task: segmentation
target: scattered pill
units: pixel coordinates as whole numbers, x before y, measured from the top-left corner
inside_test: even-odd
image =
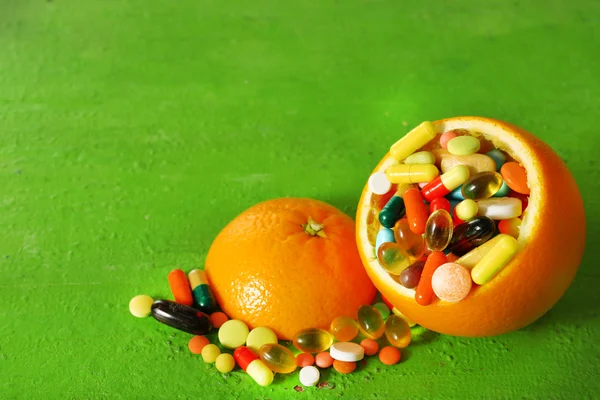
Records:
[[[386,176],[385,172],[381,171],[375,173],[371,175],[368,181],[368,185],[370,190],[374,193],[378,195],[382,195],[388,193],[392,187],[391,183]]]
[[[342,374],[348,374],[353,372],[356,368],[356,362],[347,362],[338,360],[334,360],[333,365],[334,369],[338,372]]]
[[[168,275],[168,279],[170,287],[176,303],[182,304],[188,306],[192,306],[194,302],[192,295],[190,284],[186,275],[185,272],[180,269],[173,269]]]
[[[246,324],[239,320],[232,319],[227,321],[219,328],[218,333],[218,338],[221,345],[225,347],[230,349],[234,349],[241,346],[245,344],[249,334],[249,330]]]
[[[229,320],[228,316],[224,313],[219,311],[220,312],[215,312],[211,314],[210,315],[211,320],[214,328],[219,329],[225,322]]]
[[[188,274],[189,284],[192,290],[192,294],[195,307],[206,313],[212,313],[217,308],[217,304],[207,280],[205,272],[203,270],[195,269]]]
[[[351,362],[355,362],[364,359],[364,348],[358,344],[351,342],[337,342],[332,345],[330,349],[330,354],[333,359],[342,361]]]
[[[210,342],[208,338],[202,335],[196,335],[191,338],[188,343],[188,347],[191,353],[196,354],[201,354],[203,348],[208,344],[210,344]]]
[[[296,358],[288,348],[277,343],[268,343],[259,348],[258,355],[265,365],[274,372],[285,374],[295,371],[297,364]]]
[[[270,328],[264,327],[257,327],[248,333],[246,340],[246,346],[256,353],[258,354],[259,349],[266,344],[275,344],[279,342],[276,335]]]
[[[320,378],[320,373],[318,369],[313,366],[305,366],[300,370],[299,379],[302,385],[309,387],[314,386],[317,384]]]
[[[409,327],[413,327],[417,324],[416,323],[401,312],[396,308],[395,307],[391,310],[393,314],[398,316],[403,319],[408,323]]]
[[[203,348],[201,352],[201,356],[202,356],[204,362],[209,363],[214,363],[219,355],[221,354],[220,349],[214,344],[208,344],[203,347]]]
[[[333,362],[334,361],[329,352],[319,352],[315,357],[315,364],[320,368],[328,368],[332,366]]]
[[[391,346],[383,347],[379,353],[379,358],[382,363],[386,365],[393,365],[399,362],[401,358],[401,354],[399,349],[395,347]]]
[[[318,353],[327,350],[333,342],[333,336],[328,331],[318,328],[309,328],[300,331],[294,336],[293,341],[294,346],[299,350],[306,353]]]
[[[362,334],[368,338],[374,339],[378,339],[382,336],[384,332],[385,326],[383,319],[381,315],[375,308],[370,305],[363,305],[358,309],[357,316],[357,320],[359,328]]]
[[[139,295],[134,297],[130,300],[129,307],[130,313],[134,316],[139,318],[148,317],[151,313],[151,308],[154,301],[150,296],[144,295]]]
[[[357,322],[353,319],[349,317],[341,316],[334,319],[330,325],[330,332],[337,341],[350,341],[355,338],[358,334],[358,326]]]
[[[215,361],[215,365],[217,370],[222,373],[227,373],[231,371],[232,371],[235,366],[235,362],[233,357],[231,354],[225,353],[221,353],[223,354],[218,355]]]
[[[151,307],[151,315],[158,321],[173,328],[196,335],[202,335],[208,333],[212,327],[212,323],[210,317],[198,310],[188,306],[167,300],[155,300]]]
[[[436,269],[432,277],[432,288],[437,297],[444,301],[453,303],[463,300],[470,292],[472,285],[471,274],[469,270],[457,263],[445,263]]]
[[[298,367],[303,367],[310,366],[314,365],[315,361],[315,359],[313,355],[309,353],[299,353],[295,358],[296,363]]]
[[[362,346],[364,350],[364,354],[368,355],[366,356],[371,356],[377,354],[379,347],[378,342],[372,339],[366,338],[361,341],[360,346]]]
[[[273,373],[258,357],[252,350],[245,346],[241,346],[235,349],[233,356],[236,362],[248,375],[252,377],[255,382],[262,386],[267,386],[271,384],[274,377]]]
[[[386,322],[385,335],[391,345],[399,348],[403,348],[407,347],[410,343],[412,339],[412,333],[408,324],[406,320],[396,315],[392,315]]]

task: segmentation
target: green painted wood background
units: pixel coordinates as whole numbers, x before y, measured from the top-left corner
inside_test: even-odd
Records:
[[[501,1],[497,0],[417,1],[316,1],[0,0],[0,399],[124,399],[337,398],[478,399],[499,398],[580,399],[600,397],[599,257],[598,148],[600,5],[597,1]],[[267,389],[257,387],[240,371],[224,377],[186,350],[188,335],[130,315],[126,306],[133,295],[169,296],[166,274],[172,268],[201,266],[212,239],[232,217],[258,201],[281,196],[303,196],[324,199],[353,216],[364,181],[390,144],[418,122],[460,115],[482,115],[503,119],[527,128],[549,143],[567,162],[582,190],[588,217],[587,251],[575,282],[556,307],[536,323],[520,331],[495,338],[465,339],[426,333],[404,352],[404,362],[390,369],[373,360],[349,377],[325,373],[334,388],[296,392],[297,376],[278,380]]]

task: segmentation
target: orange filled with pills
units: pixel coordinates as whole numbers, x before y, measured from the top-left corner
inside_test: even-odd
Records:
[[[456,117],[433,122],[424,122],[391,143],[390,150],[372,172],[378,179],[368,179],[358,205],[356,223],[358,248],[367,273],[384,297],[406,317],[426,328],[444,334],[471,337],[498,335],[519,329],[535,321],[556,304],[571,283],[578,269],[584,250],[586,225],[583,203],[575,180],[560,157],[546,144],[529,132],[505,122],[481,117]],[[379,247],[406,249],[402,236],[395,233],[396,226],[407,226],[420,233],[426,251],[415,254],[404,251],[401,255],[407,259],[390,268]],[[415,262],[426,263],[423,272],[407,279],[401,273]],[[408,190],[410,211],[403,200]],[[424,209],[414,202],[423,199]],[[428,218],[423,226],[425,209]],[[410,246],[415,247],[413,236]]]

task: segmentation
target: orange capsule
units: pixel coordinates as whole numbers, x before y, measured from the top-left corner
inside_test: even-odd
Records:
[[[432,278],[433,274],[438,267],[447,262],[447,257],[443,252],[435,251],[428,256],[419,281],[415,294],[415,299],[418,304],[424,306],[431,304],[435,295],[432,286]]]
[[[423,199],[419,190],[415,188],[409,188],[404,194],[404,200],[406,212],[406,216],[408,220],[411,231],[417,234],[423,234],[425,231],[425,227],[428,217],[427,208],[423,201]]]
[[[176,302],[183,305],[192,306],[193,304],[193,298],[191,289],[189,281],[187,276],[183,270],[179,269],[173,269],[168,275],[168,279],[171,290]]]
[[[519,193],[524,194],[530,194],[530,190],[527,184],[527,173],[524,167],[522,167],[519,163],[515,162],[507,162],[501,168],[500,172],[504,181],[510,188]]]

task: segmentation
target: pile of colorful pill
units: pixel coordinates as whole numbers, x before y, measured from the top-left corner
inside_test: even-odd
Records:
[[[517,251],[522,216],[528,204],[529,187],[525,168],[486,140],[481,133],[458,130],[437,133],[431,122],[423,122],[390,147],[390,155],[397,161],[384,171],[376,172],[369,178],[368,185],[372,193],[370,210],[367,219],[367,236],[379,264],[398,282],[407,288],[415,290],[415,299],[418,304],[428,306],[436,297],[445,302],[460,302],[475,288],[488,282],[504,267]]]
[[[129,310],[135,317],[145,317],[152,315],[158,322],[194,335],[189,341],[188,348],[192,353],[201,355],[204,362],[213,364],[220,373],[229,373],[237,366],[261,386],[268,386],[273,382],[274,374],[290,374],[300,368],[299,377],[300,383],[305,386],[315,386],[320,381],[320,369],[332,367],[340,374],[349,374],[357,368],[357,363],[367,356],[378,354],[381,362],[386,365],[398,364],[401,357],[400,348],[408,347],[412,338],[411,328],[414,324],[406,318],[388,302],[360,306],[355,319],[345,316],[336,318],[331,322],[330,329],[308,328],[297,333],[293,339],[293,349],[280,343],[275,333],[269,327],[257,327],[251,330],[240,320],[230,319],[222,311],[216,311],[218,307],[203,270],[194,269],[187,276],[180,268],[169,272],[168,280],[175,301],[162,299],[154,300],[146,295],[137,295],[129,302]],[[210,334],[213,329],[217,330],[217,343],[211,343],[209,338],[203,335]]]

